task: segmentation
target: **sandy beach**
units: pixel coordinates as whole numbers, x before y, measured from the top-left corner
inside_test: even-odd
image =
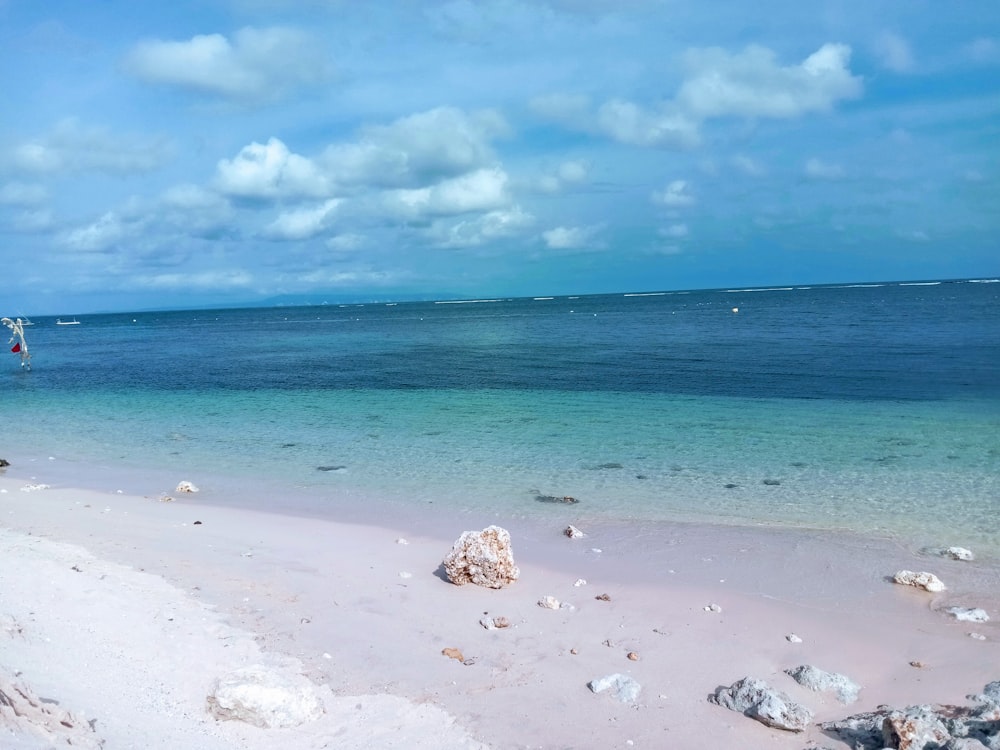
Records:
[[[154,485],[142,496],[47,485],[43,471],[22,472],[12,465],[0,479],[0,698],[0,746],[17,748],[80,747],[131,748],[543,748],[848,747],[815,725],[887,704],[958,703],[1000,676],[1000,597],[994,560],[955,561],[883,540],[800,530],[670,525],[647,529],[583,528],[586,537],[571,540],[561,532],[574,519],[571,507],[559,523],[509,522],[520,580],[501,590],[452,585],[440,564],[461,532],[491,525],[495,518],[424,516],[418,524],[394,515],[379,527],[221,507],[224,487],[188,494]],[[208,698],[223,677],[256,664],[290,679],[305,678],[322,705],[321,714],[296,726],[264,728],[212,715]],[[707,701],[709,694],[746,676],[761,678],[814,711],[813,723],[801,734],[774,729]],[[862,687],[858,701],[844,706],[832,693],[807,691],[782,671],[805,663],[847,676]],[[642,687],[636,700],[624,702],[587,688],[591,680],[613,674],[627,675]],[[934,572],[948,587],[936,594],[890,582],[900,569]],[[952,606],[983,608],[992,619],[985,623],[961,622],[940,610]],[[498,615],[511,626],[488,631],[479,621]],[[548,595],[569,605],[553,611],[537,604]],[[441,653],[456,648],[461,659]]]

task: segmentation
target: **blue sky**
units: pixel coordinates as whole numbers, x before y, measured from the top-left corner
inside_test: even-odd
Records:
[[[281,296],[390,298],[413,295],[508,296],[991,276],[1000,273],[1000,11],[996,0],[807,3],[775,0],[717,3],[688,0],[177,0],[167,3],[126,0],[0,0],[0,255],[6,275],[0,313],[22,315],[251,303]]]

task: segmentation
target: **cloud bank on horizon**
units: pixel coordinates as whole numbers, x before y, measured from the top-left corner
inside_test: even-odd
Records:
[[[1000,13],[994,0],[971,0],[955,7],[921,1],[878,5],[857,0],[808,4],[779,0],[719,5],[680,0],[405,0],[179,0],[173,3],[0,0],[4,113],[0,121],[0,253],[6,273],[4,315],[247,303],[275,298],[527,295],[982,276],[1000,273]]]

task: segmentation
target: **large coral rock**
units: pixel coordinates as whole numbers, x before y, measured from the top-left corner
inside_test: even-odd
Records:
[[[319,718],[324,712],[323,703],[315,686],[306,678],[300,675],[287,675],[260,665],[255,665],[233,671],[219,680],[213,692],[207,700],[210,713],[221,719],[239,720],[263,728],[281,728],[294,727]]]
[[[807,727],[812,719],[812,712],[806,707],[794,702],[787,694],[773,689],[764,681],[746,676],[727,688],[723,687],[718,688],[713,696],[708,697],[710,701],[719,705],[741,713],[771,727],[800,733]]]
[[[494,525],[486,528],[480,532],[472,531],[465,531],[454,544],[452,549],[444,559],[443,564],[449,580],[456,585],[463,585],[469,583],[490,588],[502,588],[518,579],[520,571],[514,563],[510,535],[507,530]]]

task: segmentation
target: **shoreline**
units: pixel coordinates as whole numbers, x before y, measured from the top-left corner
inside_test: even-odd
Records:
[[[503,591],[454,586],[441,578],[440,563],[459,534],[495,522],[481,515],[428,514],[420,524],[399,515],[383,527],[212,505],[201,493],[159,503],[157,487],[149,497],[62,488],[23,490],[26,485],[45,482],[43,467],[34,465],[30,481],[14,466],[0,480],[0,522],[6,559],[3,601],[12,606],[11,580],[42,581],[38,560],[25,553],[25,543],[79,545],[96,557],[63,576],[86,580],[86,567],[123,566],[146,578],[134,593],[141,603],[162,583],[187,602],[209,607],[226,627],[235,628],[269,658],[294,660],[315,684],[330,686],[330,698],[378,695],[438,709],[428,748],[446,724],[454,731],[455,747],[475,746],[476,739],[493,748],[739,745],[800,748],[807,742],[832,742],[816,725],[799,735],[772,729],[707,702],[706,695],[747,675],[764,679],[814,709],[817,721],[837,719],[883,704],[956,703],[998,676],[988,670],[1000,661],[999,602],[993,561],[960,562],[922,555],[888,541],[812,530],[661,524],[645,539],[629,538],[610,527],[585,528],[588,537],[568,540],[561,532],[567,523],[524,520],[508,524],[522,578]],[[50,674],[46,695],[105,724],[115,707],[92,702],[73,671],[58,673],[51,645],[29,644],[32,629],[22,621],[23,660],[17,667],[29,682]],[[847,675],[862,686],[861,699],[851,707],[799,687],[781,671],[806,663]],[[265,749],[292,730],[261,730],[205,718],[201,694],[194,694],[184,726],[248,734],[237,746]],[[586,689],[589,680],[613,673],[630,674],[643,688],[637,705],[624,704]],[[949,589],[934,595],[885,580],[902,568],[936,572]],[[111,672],[139,664],[146,671],[171,665],[171,652],[163,649],[106,665]],[[937,609],[948,606],[981,607],[994,619],[983,624],[959,623]],[[325,719],[294,731],[318,744],[331,729]],[[509,630],[487,631],[478,622],[485,614],[507,616],[514,625]],[[112,615],[84,615],[93,633],[115,628]],[[422,746],[417,724],[397,730],[403,746]],[[82,602],[71,596],[50,611],[71,620]],[[536,605],[543,596],[556,596],[576,609],[551,611]],[[462,664],[441,654],[443,648],[459,648],[471,663]],[[153,616],[135,626],[154,635],[163,623]],[[127,736],[129,718],[118,714]],[[136,688],[156,692],[155,683]]]

